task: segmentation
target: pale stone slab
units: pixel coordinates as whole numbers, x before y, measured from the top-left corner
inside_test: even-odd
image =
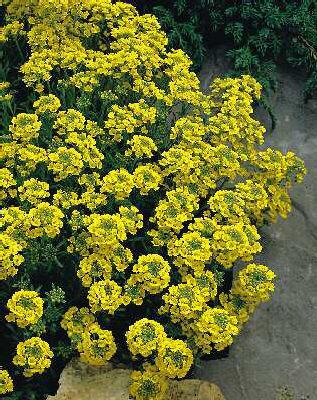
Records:
[[[110,363],[103,367],[94,367],[86,365],[75,359],[68,364],[64,370],[60,378],[60,386],[56,396],[49,396],[47,400],[129,400],[129,387],[131,370],[127,369],[119,368],[114,369]],[[173,381],[170,388],[170,393],[167,395],[166,400],[225,400],[219,388],[214,384],[195,379],[191,380]]]

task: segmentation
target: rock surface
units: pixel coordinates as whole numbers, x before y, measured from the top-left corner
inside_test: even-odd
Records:
[[[205,362],[197,374],[199,378],[215,382],[222,390],[227,400],[271,400],[286,399],[279,395],[281,387],[287,387],[295,395],[285,398],[297,400],[317,400],[317,251],[317,100],[311,100],[305,105],[302,97],[303,77],[300,71],[291,71],[280,68],[278,76],[279,80],[279,89],[272,99],[274,110],[278,119],[276,129],[271,133],[267,133],[266,142],[269,146],[276,147],[284,151],[292,150],[305,160],[308,171],[304,183],[296,186],[292,192],[293,210],[289,218],[262,230],[263,251],[255,260],[267,265],[275,271],[278,276],[275,294],[272,301],[260,307],[242,333],[236,340],[230,351],[229,358],[221,360]],[[220,50],[209,57],[201,74],[202,86],[207,87],[213,76],[226,72],[227,64]],[[257,116],[269,127],[270,122],[265,113],[259,111]]]
[[[110,363],[103,367],[94,367],[86,365],[75,359],[68,364],[64,370],[60,378],[60,386],[56,396],[49,396],[47,400],[129,400],[129,386],[131,370],[118,368],[113,369]],[[165,400],[225,400],[219,388],[215,385],[211,383],[198,380],[184,380],[178,382],[174,381],[171,385],[170,392]]]

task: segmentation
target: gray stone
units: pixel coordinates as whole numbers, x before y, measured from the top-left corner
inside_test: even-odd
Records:
[[[264,250],[255,260],[267,265],[275,271],[278,276],[275,293],[272,301],[260,307],[246,326],[243,332],[236,340],[230,351],[229,358],[203,363],[197,374],[199,378],[209,380],[219,385],[228,400],[271,400],[280,399],[280,387],[288,387],[294,394],[294,399],[317,399],[317,350],[317,265],[317,100],[304,104],[302,96],[303,76],[298,72],[280,68],[278,75],[280,87],[272,99],[275,113],[278,119],[275,131],[267,134],[267,145],[286,151],[290,149],[304,159],[308,170],[304,183],[297,186],[292,190],[293,210],[286,222],[282,220],[262,230]],[[227,66],[221,50],[207,60],[201,76],[203,86],[207,88],[211,76],[217,75],[220,71],[225,72]],[[257,111],[258,117],[268,126],[269,120],[263,111]]]
[[[67,365],[62,373],[59,381],[60,385],[56,396],[49,396],[47,400],[129,400],[129,390],[131,370],[124,368],[113,368],[111,362],[102,367],[94,367],[81,363],[78,359],[74,359]],[[192,380],[171,381],[169,392],[166,396],[166,400],[225,400],[219,388],[215,384],[194,379]]]

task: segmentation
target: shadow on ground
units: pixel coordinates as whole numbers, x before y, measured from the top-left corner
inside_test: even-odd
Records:
[[[260,307],[232,347],[228,359],[204,362],[197,373],[199,378],[213,381],[221,388],[227,400],[259,400],[292,399],[301,400],[305,399],[316,400],[317,396],[317,100],[311,100],[304,105],[302,96],[303,78],[299,72],[280,69],[279,74],[279,89],[272,99],[275,113],[278,119],[275,131],[266,135],[267,144],[285,151],[291,150],[304,159],[308,170],[307,176],[303,184],[299,185],[292,191],[293,210],[286,222],[282,220],[262,231],[264,251],[256,258],[256,262],[263,263],[273,269],[278,276],[275,294],[271,302]],[[214,54],[207,59],[201,74],[202,86],[207,87],[213,76],[220,75],[227,67],[222,56]],[[295,396],[285,397],[277,394],[284,387],[288,387],[289,394],[293,392]],[[258,117],[269,127],[270,122],[263,112],[259,111]]]

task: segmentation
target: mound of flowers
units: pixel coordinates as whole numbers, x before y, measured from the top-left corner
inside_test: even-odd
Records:
[[[137,400],[164,399],[169,379],[184,378],[203,354],[214,354],[230,346],[258,305],[272,297],[275,274],[267,267],[253,262],[254,255],[261,251],[259,226],[277,221],[278,216],[286,218],[292,207],[288,192],[293,183],[302,181],[305,171],[304,163],[294,154],[263,147],[265,129],[253,116],[252,103],[261,97],[261,86],[250,76],[213,80],[207,95],[201,91],[199,80],[191,70],[191,60],[180,50],[166,51],[167,40],[154,15],[138,15],[133,5],[107,0],[4,0],[5,25],[0,29],[0,45],[4,64],[0,86],[1,123],[0,144],[0,299],[2,323],[0,361],[0,394],[32,392],[35,399],[46,393],[50,368],[55,371],[77,352],[86,363],[101,365],[112,359],[134,365],[130,394]],[[238,261],[244,261],[236,272],[232,282],[232,270]]]

